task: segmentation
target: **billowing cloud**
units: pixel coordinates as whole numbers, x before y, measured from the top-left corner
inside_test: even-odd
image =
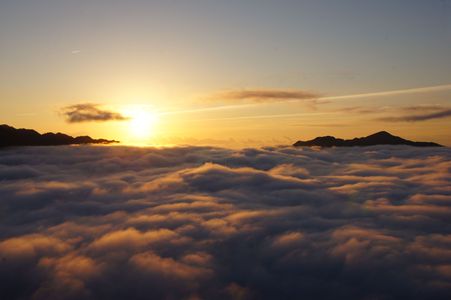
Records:
[[[224,100],[230,102],[240,102],[244,101],[261,102],[278,102],[282,101],[303,100],[316,100],[321,96],[316,93],[303,90],[292,90],[270,89],[251,89],[249,90],[234,90],[221,92],[213,95],[208,98],[211,100]]]
[[[385,146],[325,149],[280,147],[234,150],[204,147],[148,148],[87,146],[83,147],[27,147],[0,151],[0,295],[5,299],[293,299],[448,299],[451,292],[451,173],[451,151],[447,148],[416,148],[405,146]]]
[[[88,103],[78,104],[65,107],[61,110],[62,113],[66,119],[67,122],[72,123],[77,123],[94,121],[98,122],[109,121],[121,121],[129,119],[118,112],[116,112],[100,109],[99,106],[100,105]]]

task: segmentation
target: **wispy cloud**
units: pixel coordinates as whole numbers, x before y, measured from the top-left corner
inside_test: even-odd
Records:
[[[370,114],[381,113],[391,108],[387,106],[382,107],[368,106],[354,106],[352,107],[346,107],[335,110],[335,112],[340,113],[362,114]]]
[[[434,108],[432,107],[427,107],[423,108],[423,111],[427,111],[426,113],[418,114],[411,114],[399,116],[394,116],[379,118],[378,120],[382,121],[395,122],[412,122],[425,121],[437,119],[441,119],[451,117],[451,108],[447,107],[438,107],[438,106]],[[409,107],[403,109],[409,111],[421,111],[421,105],[416,107]]]
[[[130,119],[117,112],[100,109],[98,104],[85,103],[83,104],[79,104],[68,106],[63,108],[61,112],[65,117],[67,122],[72,123],[77,123],[95,121],[99,122],[108,121],[121,121]]]
[[[414,105],[403,107],[404,112],[405,111],[415,112],[420,112],[433,111],[442,110],[450,107],[444,107],[443,105],[433,104],[427,104],[425,105]]]
[[[268,89],[253,89],[251,90],[236,90],[220,92],[213,95],[208,98],[210,100],[224,100],[236,102],[241,101],[264,102],[276,102],[290,100],[316,100],[321,96],[318,94],[313,92],[302,90],[290,90]]]
[[[230,110],[258,106],[264,103],[275,103],[279,102],[288,103],[302,101],[308,104],[323,104],[338,100],[351,100],[360,98],[381,97],[401,95],[431,93],[451,90],[451,84],[405,89],[355,94],[328,96],[324,96],[318,93],[303,90],[265,89],[241,90],[235,90],[215,93],[202,99],[211,102],[232,102],[233,104],[215,106],[163,112],[161,114],[177,114],[196,113],[209,111]]]
[[[237,101],[244,100],[250,100],[254,102],[268,102],[287,101],[310,100],[322,101],[335,100],[344,100],[360,98],[379,97],[413,94],[427,93],[445,91],[451,90],[451,84],[442,85],[423,87],[394,90],[365,93],[330,96],[325,96],[318,93],[304,90],[276,89],[263,89],[241,90],[235,90],[220,92],[212,95],[207,99],[214,100],[233,100]]]

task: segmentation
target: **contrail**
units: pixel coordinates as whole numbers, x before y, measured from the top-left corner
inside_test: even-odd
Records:
[[[331,96],[327,96],[310,99],[312,100],[344,100],[360,98],[377,97],[381,97],[397,95],[412,94],[424,93],[442,91],[451,90],[451,84],[444,84],[446,85],[441,85],[425,87],[405,89],[385,91],[379,92],[365,93],[345,95]],[[250,104],[245,104],[227,105],[211,107],[201,108],[197,108],[185,110],[180,110],[161,112],[158,114],[163,115],[179,114],[190,113],[195,113],[208,111],[212,111],[234,109],[249,107],[254,107],[263,105],[260,103],[248,103]],[[288,103],[299,102],[309,100],[305,99],[302,100],[295,99],[291,100],[285,101],[279,103]]]
[[[382,92],[364,93],[360,94],[356,94],[337,96],[333,96],[321,97],[317,99],[324,100],[332,100],[351,99],[367,97],[379,97],[397,95],[409,94],[424,93],[441,91],[450,90],[451,88],[451,83],[446,85],[442,85],[426,87],[406,89],[386,91]]]
[[[250,119],[257,119],[274,118],[295,117],[300,116],[304,116],[325,115],[336,114],[339,112],[318,112],[316,113],[299,113],[279,114],[267,114],[265,115],[247,116],[232,117],[218,118],[205,119],[197,120],[197,119],[193,121],[216,121],[229,120]]]
[[[194,113],[206,111],[224,110],[228,109],[232,109],[257,106],[256,103],[251,103],[249,104],[243,104],[229,105],[210,107],[202,108],[198,108],[183,110],[165,111],[158,113],[161,115],[179,114],[184,113]]]

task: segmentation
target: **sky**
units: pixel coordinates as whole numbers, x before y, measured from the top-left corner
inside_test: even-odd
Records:
[[[41,132],[58,131],[70,134],[117,139],[127,144],[163,145],[168,144],[215,144],[231,146],[287,144],[321,135],[333,135],[346,138],[367,135],[383,129],[409,139],[433,141],[451,146],[451,0],[313,1],[255,1],[147,1],[141,0],[119,1],[93,0],[86,1],[52,0],[0,0],[0,122],[17,127],[33,128]],[[88,118],[70,119],[69,112],[87,114]]]

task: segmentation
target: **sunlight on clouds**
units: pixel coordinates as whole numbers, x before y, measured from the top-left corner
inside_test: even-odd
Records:
[[[449,148],[416,148],[404,146],[379,146],[350,149],[342,148],[319,149],[286,147],[249,148],[237,150],[208,147],[27,147],[0,151],[0,292],[2,299],[32,299],[36,300],[71,299],[236,299],[409,299],[450,299],[451,262],[451,190],[449,186],[451,155]]]

